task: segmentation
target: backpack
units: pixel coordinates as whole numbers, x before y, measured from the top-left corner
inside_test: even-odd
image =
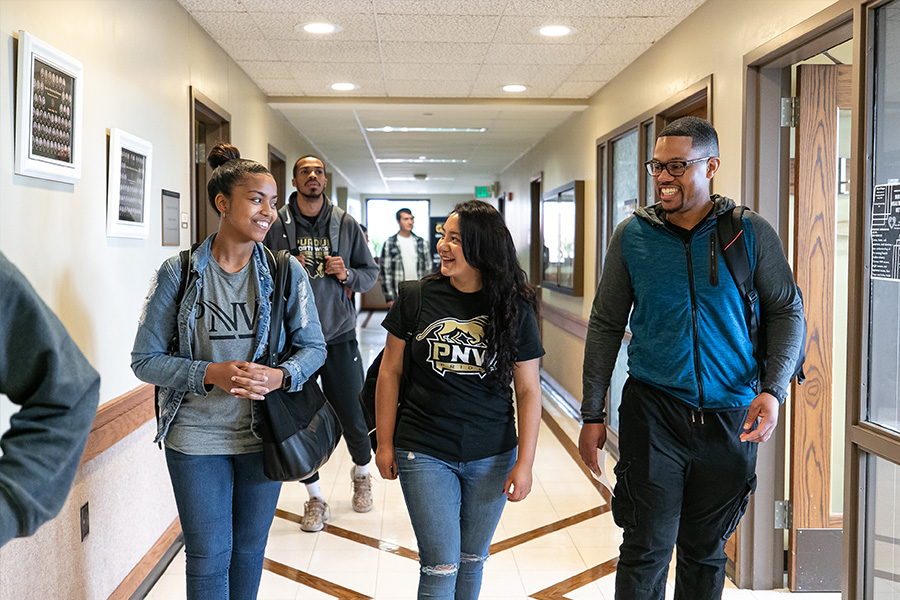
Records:
[[[766,335],[765,322],[760,319],[759,310],[758,295],[753,285],[753,274],[747,249],[746,237],[743,238],[743,243],[737,243],[744,231],[742,217],[744,211],[749,209],[744,206],[734,206],[717,217],[717,231],[725,262],[739,291],[747,306],[746,319],[750,338],[759,367],[760,379],[765,375],[767,362],[766,351]],[[802,384],[806,379],[803,367],[806,356],[806,341],[807,331],[806,322],[804,317],[801,339],[802,343],[799,355],[789,380]],[[798,286],[797,290],[802,304],[803,300],[802,292]]]
[[[410,301],[403,306],[407,332],[405,338],[406,344],[403,357],[403,370],[398,397],[398,405],[402,403],[405,388],[408,382],[408,375],[411,363],[411,342],[420,317],[422,305],[422,281],[409,281],[400,283],[400,291],[405,293],[404,299]],[[367,370],[363,387],[360,392],[359,399],[373,451],[377,448],[375,412],[375,395],[378,376],[384,352],[382,349]],[[411,312],[415,317],[410,318]]]

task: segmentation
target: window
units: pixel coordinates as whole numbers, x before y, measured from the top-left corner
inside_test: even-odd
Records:
[[[583,199],[584,181],[573,181],[543,195],[541,206],[542,210],[542,286],[574,296],[583,296]]]

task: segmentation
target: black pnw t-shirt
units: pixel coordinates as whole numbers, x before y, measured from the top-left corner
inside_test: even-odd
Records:
[[[488,321],[487,301],[484,292],[464,293],[453,288],[447,279],[422,281],[422,308],[412,341],[412,358],[407,389],[399,413],[395,433],[395,448],[421,452],[449,462],[465,462],[490,457],[512,449],[517,443],[511,388],[498,389],[484,378],[490,368],[485,363],[487,346],[483,335]],[[517,363],[544,355],[536,319],[532,310],[523,302],[520,307],[517,334]],[[404,308],[405,295],[401,293],[382,324],[394,336],[405,339],[408,328],[403,314],[415,314],[415,309]]]

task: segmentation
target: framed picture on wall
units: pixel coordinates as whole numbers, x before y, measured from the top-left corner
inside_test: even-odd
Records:
[[[20,175],[75,184],[81,177],[82,149],[82,104],[83,64],[24,31],[20,29],[18,44],[18,64],[15,157],[15,172]]]
[[[107,237],[146,238],[149,234],[149,224],[148,205],[150,194],[150,185],[152,146],[149,142],[113,127],[110,133],[110,144],[107,206]]]

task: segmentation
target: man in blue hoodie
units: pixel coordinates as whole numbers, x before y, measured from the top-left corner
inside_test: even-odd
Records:
[[[732,535],[755,487],[757,443],[770,439],[803,343],[802,303],[777,234],[765,220],[749,210],[742,215],[743,231],[751,261],[760,312],[767,336],[767,368],[760,374],[745,317],[746,306],[728,270],[717,238],[716,217],[735,205],[730,199],[710,194],[710,183],[720,164],[717,133],[706,120],[684,116],[660,131],[652,159],[646,163],[659,202],[640,209],[618,226],[610,242],[589,323],[583,370],[582,432],[578,443],[582,459],[593,472],[600,473],[596,451],[606,443],[605,398],[626,325],[633,335],[628,346],[628,375],[619,412],[619,461],[615,469],[617,480],[612,506],[614,521],[624,529],[616,580],[616,598],[662,600],[673,546],[677,548],[675,599],[720,599],[726,570],[725,541]]]
[[[58,319],[14,266],[0,253],[0,392],[22,408],[10,418],[10,426],[0,440],[0,547],[14,537],[31,535],[45,522],[59,513],[69,493],[98,406],[100,377],[80,351]]]
[[[323,391],[339,417],[354,466],[351,476],[353,488],[352,509],[357,512],[368,512],[372,507],[371,483],[368,466],[371,456],[371,445],[358,397],[364,383],[364,372],[356,337],[356,309],[347,292],[367,292],[377,282],[378,268],[370,253],[363,233],[355,219],[326,199],[324,192],[327,181],[324,164],[317,156],[300,157],[294,166],[292,183],[296,189],[279,212],[279,216],[267,235],[265,244],[274,251],[287,249],[304,265],[308,273],[327,347],[327,360],[320,370]],[[316,473],[305,482],[310,499],[305,505],[301,525],[303,531],[314,532],[322,529],[329,516],[329,509],[323,498]]]

